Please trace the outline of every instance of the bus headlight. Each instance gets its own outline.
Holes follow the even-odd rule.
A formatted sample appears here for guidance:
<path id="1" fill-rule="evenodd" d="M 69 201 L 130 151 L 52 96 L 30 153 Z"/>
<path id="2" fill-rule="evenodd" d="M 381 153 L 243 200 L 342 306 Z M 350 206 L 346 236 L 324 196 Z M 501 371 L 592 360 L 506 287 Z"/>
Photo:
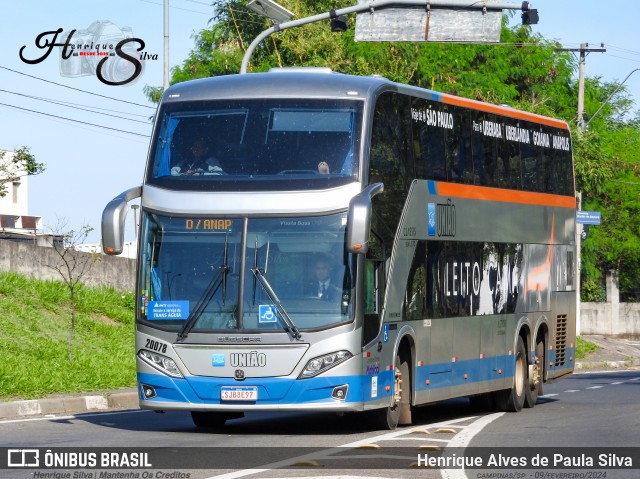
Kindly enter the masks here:
<path id="1" fill-rule="evenodd" d="M 314 358 L 309 361 L 299 376 L 301 379 L 313 377 L 343 362 L 352 357 L 351 353 L 343 350 L 325 355 L 320 357 Z"/>
<path id="2" fill-rule="evenodd" d="M 143 349 L 138 352 L 138 357 L 151 366 L 172 377 L 183 378 L 183 375 L 178 368 L 174 360 L 168 357 L 148 350 Z"/>

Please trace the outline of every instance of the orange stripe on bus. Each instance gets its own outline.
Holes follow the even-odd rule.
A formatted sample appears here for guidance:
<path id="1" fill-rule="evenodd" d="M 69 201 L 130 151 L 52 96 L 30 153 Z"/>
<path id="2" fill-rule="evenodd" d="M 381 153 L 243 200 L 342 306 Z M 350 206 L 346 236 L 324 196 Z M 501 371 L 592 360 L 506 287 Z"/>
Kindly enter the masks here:
<path id="1" fill-rule="evenodd" d="M 532 192 L 509 190 L 471 185 L 457 184 L 439 182 L 437 185 L 437 193 L 442 196 L 449 196 L 453 197 L 510 203 L 526 204 L 570 208 L 576 209 L 576 201 L 575 197 Z"/>
<path id="2" fill-rule="evenodd" d="M 442 94 L 442 102 L 448 104 L 474 109 L 509 117 L 525 120 L 567 130 L 569 129 L 567 123 L 563 121 L 535 114 L 489 104 L 472 100 Z"/>

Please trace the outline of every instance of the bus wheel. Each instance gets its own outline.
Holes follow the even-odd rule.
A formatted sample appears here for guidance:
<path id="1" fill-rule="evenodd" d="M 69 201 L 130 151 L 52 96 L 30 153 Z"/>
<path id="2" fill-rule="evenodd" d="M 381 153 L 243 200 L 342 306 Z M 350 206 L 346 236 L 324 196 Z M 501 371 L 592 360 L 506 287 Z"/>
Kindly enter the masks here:
<path id="1" fill-rule="evenodd" d="M 545 348 L 543 339 L 539 338 L 536 342 L 536 347 L 535 352 L 536 358 L 536 362 L 531 369 L 532 373 L 527 386 L 524 406 L 528 408 L 534 407 L 537 401 L 538 397 L 542 395 L 545 360 Z"/>
<path id="2" fill-rule="evenodd" d="M 386 408 L 370 411 L 372 425 L 377 429 L 386 429 L 391 430 L 395 429 L 402 420 L 402 424 L 411 424 L 410 397 L 410 390 L 409 386 L 410 380 L 409 364 L 405 361 L 396 356 L 392 404 Z"/>
<path id="3" fill-rule="evenodd" d="M 511 389 L 497 391 L 494 396 L 495 401 L 498 409 L 502 411 L 517 412 L 521 410 L 525 402 L 526 390 L 528 387 L 528 368 L 526 354 L 526 349 L 523 340 L 520 336 L 518 339 L 515 357 L 515 371 L 513 385 Z"/>

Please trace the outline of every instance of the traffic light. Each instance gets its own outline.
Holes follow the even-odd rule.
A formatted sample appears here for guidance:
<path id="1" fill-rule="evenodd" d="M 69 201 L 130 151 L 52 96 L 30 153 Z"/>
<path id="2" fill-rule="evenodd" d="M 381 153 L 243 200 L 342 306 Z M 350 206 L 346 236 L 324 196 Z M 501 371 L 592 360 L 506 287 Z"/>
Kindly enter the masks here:
<path id="1" fill-rule="evenodd" d="M 531 25 L 538 24 L 539 20 L 539 17 L 537 9 L 529 9 L 529 2 L 522 2 L 522 25 Z"/>

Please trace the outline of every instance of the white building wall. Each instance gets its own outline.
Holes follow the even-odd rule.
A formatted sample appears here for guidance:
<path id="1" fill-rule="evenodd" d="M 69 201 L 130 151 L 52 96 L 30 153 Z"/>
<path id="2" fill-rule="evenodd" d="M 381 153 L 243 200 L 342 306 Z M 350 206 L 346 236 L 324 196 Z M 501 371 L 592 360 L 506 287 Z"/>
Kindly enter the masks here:
<path id="1" fill-rule="evenodd" d="M 4 183 L 7 193 L 3 198 L 0 198 L 0 214 L 19 216 L 28 215 L 28 176 L 26 175 L 19 177 L 16 181 Z M 13 157 L 13 152 L 0 150 L 0 153 L 4 153 L 4 157 L 0 161 L 4 163 L 11 161 Z"/>

